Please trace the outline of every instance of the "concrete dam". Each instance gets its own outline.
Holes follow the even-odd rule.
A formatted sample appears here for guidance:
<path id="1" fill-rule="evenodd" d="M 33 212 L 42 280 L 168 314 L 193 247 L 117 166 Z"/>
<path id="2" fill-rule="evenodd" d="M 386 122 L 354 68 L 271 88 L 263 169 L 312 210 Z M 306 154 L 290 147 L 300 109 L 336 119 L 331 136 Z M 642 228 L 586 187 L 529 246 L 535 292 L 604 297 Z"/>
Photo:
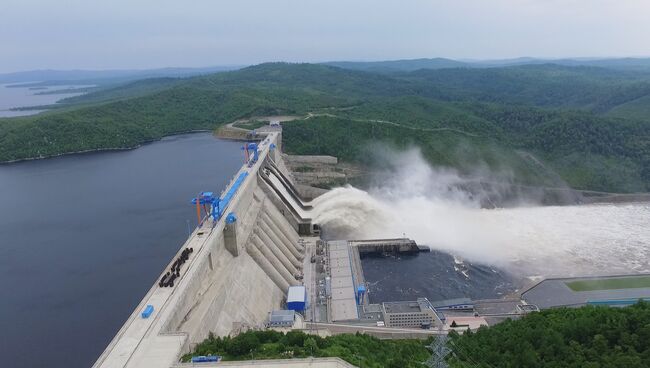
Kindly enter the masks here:
<path id="1" fill-rule="evenodd" d="M 371 304 L 367 296 L 369 285 L 365 282 L 360 257 L 367 253 L 410 253 L 429 250 L 406 238 L 390 239 L 322 240 L 320 227 L 311 220 L 318 213 L 310 194 L 319 194 L 318 189 L 295 184 L 282 153 L 281 127 L 272 127 L 257 136 L 258 142 L 244 144 L 245 162 L 222 193 L 217 196 L 210 192 L 203 192 L 191 201 L 196 206 L 198 225 L 92 367 L 99 368 L 150 367 L 160 368 L 190 366 L 195 363 L 180 363 L 181 357 L 191 352 L 212 333 L 218 336 L 232 336 L 248 330 L 275 329 L 286 331 L 292 329 L 323 336 L 342 333 L 366 333 L 381 338 L 426 338 L 434 334 L 446 334 L 454 320 L 469 328 L 477 328 L 485 322 L 468 310 L 466 304 L 432 303 L 427 299 Z M 319 358 L 303 362 L 297 360 L 289 364 L 299 366 L 348 367 L 342 360 Z M 241 362 L 230 366 L 260 366 L 255 362 Z"/>
<path id="2" fill-rule="evenodd" d="M 303 217 L 310 208 L 301 199 L 288 178 L 281 156 L 281 131 L 268 134 L 256 147 L 247 163 L 241 168 L 220 199 L 218 208 L 209 216 L 202 216 L 202 222 L 194 231 L 140 303 L 95 363 L 93 367 L 169 367 L 178 363 L 181 355 L 187 353 L 212 332 L 217 335 L 227 335 L 242 328 L 263 326 L 270 311 L 280 309 L 289 287 L 301 284 L 303 264 L 309 262 L 308 249 L 317 238 L 311 237 L 313 230 L 310 219 Z"/>

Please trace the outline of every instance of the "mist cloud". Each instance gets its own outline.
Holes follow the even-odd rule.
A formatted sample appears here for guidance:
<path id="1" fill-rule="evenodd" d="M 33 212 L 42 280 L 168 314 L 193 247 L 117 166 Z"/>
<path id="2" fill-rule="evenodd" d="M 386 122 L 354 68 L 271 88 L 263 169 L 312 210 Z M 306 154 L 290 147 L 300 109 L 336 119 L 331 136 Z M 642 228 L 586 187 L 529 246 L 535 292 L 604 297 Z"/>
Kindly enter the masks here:
<path id="1" fill-rule="evenodd" d="M 337 238 L 377 238 L 406 236 L 432 248 L 458 255 L 471 261 L 499 266 L 520 276 L 554 276 L 608 274 L 650 271 L 650 228 L 646 225 L 650 215 L 650 204 L 587 205 L 581 206 L 540 206 L 531 201 L 522 201 L 520 205 L 512 208 L 485 209 L 480 202 L 491 193 L 471 193 L 461 188 L 468 179 L 451 170 L 431 168 L 422 158 L 416 149 L 395 155 L 393 176 L 365 191 L 351 187 L 336 188 L 315 200 L 312 219 L 323 227 L 326 236 Z"/>

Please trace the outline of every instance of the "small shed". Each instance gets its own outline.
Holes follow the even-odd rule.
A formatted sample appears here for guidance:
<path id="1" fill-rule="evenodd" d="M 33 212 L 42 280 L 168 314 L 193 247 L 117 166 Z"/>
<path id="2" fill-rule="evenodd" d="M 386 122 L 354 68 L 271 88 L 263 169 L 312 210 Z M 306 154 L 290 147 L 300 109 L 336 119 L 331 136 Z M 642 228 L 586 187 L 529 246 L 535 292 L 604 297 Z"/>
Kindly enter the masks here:
<path id="1" fill-rule="evenodd" d="M 287 302 L 287 306 L 288 310 L 301 311 L 305 310 L 306 306 L 306 301 L 307 297 L 306 292 L 306 288 L 303 286 L 290 286 L 288 290 Z"/>

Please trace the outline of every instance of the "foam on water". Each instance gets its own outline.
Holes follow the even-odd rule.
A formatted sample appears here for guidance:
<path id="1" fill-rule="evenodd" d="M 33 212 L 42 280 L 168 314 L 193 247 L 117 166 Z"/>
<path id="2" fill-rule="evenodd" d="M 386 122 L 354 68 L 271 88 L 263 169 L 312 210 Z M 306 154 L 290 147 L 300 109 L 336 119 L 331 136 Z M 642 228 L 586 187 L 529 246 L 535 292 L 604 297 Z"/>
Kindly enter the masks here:
<path id="1" fill-rule="evenodd" d="M 333 190 L 314 200 L 313 220 L 321 225 L 327 235 L 342 238 L 370 238 L 406 236 L 435 249 L 462 256 L 470 261 L 491 264 L 505 269 L 519 276 L 556 276 L 650 272 L 650 203 L 609 204 L 573 206 L 536 206 L 524 203 L 520 207 L 503 209 L 484 209 L 479 206 L 480 193 L 470 194 L 454 188 L 464 180 L 453 172 L 433 169 L 426 165 L 417 152 L 409 152 L 392 178 L 366 192 L 350 186 Z"/>

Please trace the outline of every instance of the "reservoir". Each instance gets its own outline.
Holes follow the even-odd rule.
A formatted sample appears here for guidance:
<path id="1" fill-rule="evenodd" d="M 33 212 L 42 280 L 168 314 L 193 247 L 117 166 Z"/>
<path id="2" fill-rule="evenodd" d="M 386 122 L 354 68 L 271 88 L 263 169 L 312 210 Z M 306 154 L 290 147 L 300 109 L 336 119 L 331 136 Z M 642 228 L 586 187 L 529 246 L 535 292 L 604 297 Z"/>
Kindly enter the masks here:
<path id="1" fill-rule="evenodd" d="M 53 86 L 31 87 L 23 86 L 20 84 L 0 84 L 0 118 L 30 115 L 36 114 L 44 110 L 43 109 L 25 110 L 10 110 L 14 108 L 31 107 L 49 105 L 54 104 L 65 98 L 77 96 L 84 93 L 67 93 L 61 92 L 71 89 L 86 87 L 93 87 L 85 85 L 61 85 Z"/>
<path id="2" fill-rule="evenodd" d="M 3 292 L 0 301 L 0 330 L 3 336 L 0 351 L 5 367 L 88 367 L 92 365 L 152 285 L 187 237 L 189 224 L 192 228 L 196 225 L 195 208 L 189 203 L 192 197 L 204 190 L 220 193 L 244 161 L 239 143 L 215 139 L 209 132 L 170 137 L 134 150 L 74 155 L 0 166 L 0 288 Z"/>

